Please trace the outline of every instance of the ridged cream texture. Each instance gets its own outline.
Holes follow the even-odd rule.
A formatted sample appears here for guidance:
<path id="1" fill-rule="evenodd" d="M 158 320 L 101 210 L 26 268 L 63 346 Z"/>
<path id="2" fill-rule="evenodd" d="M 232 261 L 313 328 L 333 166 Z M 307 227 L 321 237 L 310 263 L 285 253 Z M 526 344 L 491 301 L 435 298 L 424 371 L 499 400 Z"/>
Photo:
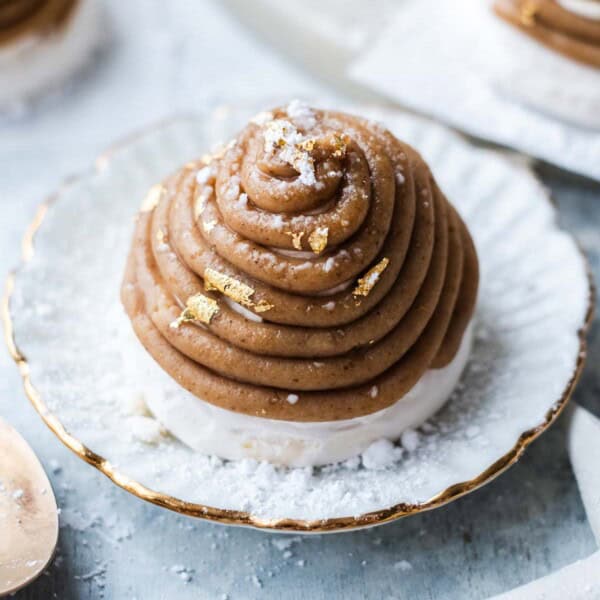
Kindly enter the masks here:
<path id="1" fill-rule="evenodd" d="M 156 361 L 185 388 L 202 400 L 227 410 L 267 419 L 308 422 L 345 420 L 381 411 L 408 393 L 428 370 L 444 367 L 454 358 L 474 309 L 478 284 L 478 260 L 469 232 L 418 153 L 375 122 L 342 113 L 312 110 L 296 101 L 253 119 L 217 157 L 189 163 L 164 183 L 160 194 L 154 189 L 149 199 L 157 201 L 139 214 L 121 295 L 137 336 Z M 249 320 L 239 306 L 254 315 Z"/>

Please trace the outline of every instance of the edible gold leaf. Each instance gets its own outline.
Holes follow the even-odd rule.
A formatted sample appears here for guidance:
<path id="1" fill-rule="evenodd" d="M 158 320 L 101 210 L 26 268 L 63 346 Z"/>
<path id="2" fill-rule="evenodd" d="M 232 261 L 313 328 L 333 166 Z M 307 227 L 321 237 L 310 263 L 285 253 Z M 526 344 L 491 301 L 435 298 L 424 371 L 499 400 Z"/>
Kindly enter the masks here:
<path id="1" fill-rule="evenodd" d="M 205 289 L 210 290 L 217 290 L 240 304 L 249 307 L 254 306 L 251 299 L 255 291 L 253 288 L 238 280 L 226 274 L 217 271 L 209 267 L 204 271 Z"/>
<path id="2" fill-rule="evenodd" d="M 256 313 L 262 313 L 271 310 L 275 306 L 264 300 L 262 300 L 257 303 L 253 304 L 253 307 Z"/>
<path id="3" fill-rule="evenodd" d="M 209 267 L 204 271 L 205 290 L 212 291 L 216 290 L 227 296 L 237 303 L 249 308 L 254 309 L 257 313 L 265 312 L 273 308 L 274 306 L 264 300 L 255 303 L 251 300 L 256 290 L 246 284 L 228 275 L 215 270 Z"/>
<path id="4" fill-rule="evenodd" d="M 208 325 L 213 318 L 219 311 L 219 309 L 217 301 L 200 293 L 188 298 L 185 308 L 177 319 L 170 324 L 170 328 L 177 329 L 182 323 L 198 321 Z"/>
<path id="5" fill-rule="evenodd" d="M 317 227 L 310 235 L 308 239 L 310 247 L 315 254 L 319 254 L 323 252 L 327 245 L 328 239 L 328 227 Z"/>
<path id="6" fill-rule="evenodd" d="M 335 149 L 333 153 L 333 157 L 343 157 L 345 154 L 347 149 L 347 145 L 342 135 L 335 135 L 334 140 L 334 147 Z"/>
<path id="7" fill-rule="evenodd" d="M 383 258 L 380 262 L 369 270 L 363 277 L 358 280 L 357 285 L 352 294 L 355 296 L 368 296 L 368 295 L 379 280 L 382 274 L 390 262 L 388 258 Z"/>
<path id="8" fill-rule="evenodd" d="M 299 145 L 301 149 L 307 152 L 310 152 L 315 148 L 316 142 L 315 138 L 309 138 L 309 139 L 302 141 Z"/>

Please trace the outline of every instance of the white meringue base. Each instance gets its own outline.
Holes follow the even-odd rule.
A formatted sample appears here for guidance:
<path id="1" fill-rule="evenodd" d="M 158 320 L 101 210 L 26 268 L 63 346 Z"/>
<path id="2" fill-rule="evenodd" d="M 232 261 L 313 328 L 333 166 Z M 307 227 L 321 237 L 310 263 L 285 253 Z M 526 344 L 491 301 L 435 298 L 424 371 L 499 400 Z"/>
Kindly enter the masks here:
<path id="1" fill-rule="evenodd" d="M 44 36 L 31 35 L 0 48 L 0 110 L 13 109 L 32 99 L 43 91 L 61 84 L 86 64 L 92 54 L 100 45 L 104 36 L 101 24 L 101 9 L 98 0 L 80 0 L 69 18 L 69 22 L 56 33 Z"/>
<path id="2" fill-rule="evenodd" d="M 296 422 L 268 419 L 241 414 L 222 409 L 199 399 L 170 381 L 143 350 L 135 356 L 141 380 L 145 382 L 144 395 L 149 409 L 167 430 L 188 446 L 199 452 L 233 460 L 246 458 L 294 467 L 316 466 L 343 461 L 361 453 L 379 439 L 397 440 L 405 430 L 422 424 L 443 406 L 456 386 L 468 360 L 472 344 L 473 323 L 469 323 L 458 352 L 450 364 L 443 368 L 428 371 L 406 395 L 386 409 L 358 418 L 326 422 Z"/>

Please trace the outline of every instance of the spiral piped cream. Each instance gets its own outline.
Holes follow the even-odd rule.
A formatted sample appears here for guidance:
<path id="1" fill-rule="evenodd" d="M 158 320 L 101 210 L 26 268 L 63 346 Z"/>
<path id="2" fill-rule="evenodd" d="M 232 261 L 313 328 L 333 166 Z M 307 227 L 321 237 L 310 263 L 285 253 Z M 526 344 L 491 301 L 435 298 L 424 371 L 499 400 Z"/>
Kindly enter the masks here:
<path id="1" fill-rule="evenodd" d="M 121 295 L 137 336 L 156 361 L 200 402 L 253 417 L 293 422 L 332 422 L 364 417 L 397 404 L 428 371 L 452 364 L 474 311 L 478 282 L 478 263 L 472 240 L 461 218 L 443 195 L 420 155 L 379 125 L 347 114 L 316 110 L 294 103 L 255 119 L 218 155 L 188 164 L 152 192 L 151 200 L 139 215 Z"/>

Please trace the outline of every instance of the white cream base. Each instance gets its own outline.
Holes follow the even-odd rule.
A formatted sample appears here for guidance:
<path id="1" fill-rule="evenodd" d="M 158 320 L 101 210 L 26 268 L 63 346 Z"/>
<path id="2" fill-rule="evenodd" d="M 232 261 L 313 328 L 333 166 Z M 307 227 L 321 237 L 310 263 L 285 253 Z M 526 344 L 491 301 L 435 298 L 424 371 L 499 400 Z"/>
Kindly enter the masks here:
<path id="1" fill-rule="evenodd" d="M 0 109 L 18 108 L 21 104 L 30 100 L 44 90 L 61 84 L 84 65 L 89 59 L 94 50 L 99 47 L 104 35 L 98 0 L 80 0 L 69 22 L 56 34 L 42 37 L 32 36 L 16 42 L 0 49 Z"/>
<path id="2" fill-rule="evenodd" d="M 181 388 L 166 385 L 154 376 L 166 375 L 153 364 L 151 370 L 146 363 L 149 359 L 143 350 L 139 366 L 148 372 L 140 375 L 146 383 L 144 394 L 148 407 L 165 428 L 187 445 L 200 452 L 234 460 L 247 458 L 295 467 L 315 466 L 342 461 L 362 453 L 375 441 L 384 438 L 396 441 L 406 429 L 419 426 L 441 408 L 457 384 L 469 357 L 473 334 L 473 322 L 466 329 L 459 351 L 450 364 L 443 368 L 428 371 L 409 393 L 388 408 L 362 417 L 340 421 L 303 423 L 267 419 L 235 413 L 204 402 Z"/>
<path id="3" fill-rule="evenodd" d="M 567 10 L 583 17 L 595 20 L 600 20 L 600 3 L 596 0 L 557 0 L 557 2 Z"/>

